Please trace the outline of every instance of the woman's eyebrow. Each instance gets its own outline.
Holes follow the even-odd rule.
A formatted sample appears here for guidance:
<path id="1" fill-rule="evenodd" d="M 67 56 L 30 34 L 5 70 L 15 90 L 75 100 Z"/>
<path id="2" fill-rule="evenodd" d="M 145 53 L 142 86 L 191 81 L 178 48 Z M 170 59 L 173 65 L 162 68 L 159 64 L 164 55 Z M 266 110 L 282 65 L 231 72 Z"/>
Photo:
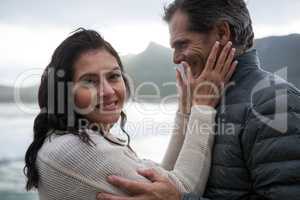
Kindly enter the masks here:
<path id="1" fill-rule="evenodd" d="M 119 70 L 121 70 L 120 66 L 117 66 L 113 68 L 112 71 Z"/>
<path id="2" fill-rule="evenodd" d="M 96 77 L 99 75 L 92 72 L 89 72 L 87 73 L 82 74 L 79 78 L 80 79 L 87 77 Z M 109 73 L 115 71 L 121 71 L 121 70 L 120 66 L 115 66 L 113 69 L 108 72 Z"/>
<path id="3" fill-rule="evenodd" d="M 90 77 L 97 77 L 97 75 L 93 73 L 85 73 L 87 74 L 82 74 L 79 78 L 79 80 L 83 78 Z"/>

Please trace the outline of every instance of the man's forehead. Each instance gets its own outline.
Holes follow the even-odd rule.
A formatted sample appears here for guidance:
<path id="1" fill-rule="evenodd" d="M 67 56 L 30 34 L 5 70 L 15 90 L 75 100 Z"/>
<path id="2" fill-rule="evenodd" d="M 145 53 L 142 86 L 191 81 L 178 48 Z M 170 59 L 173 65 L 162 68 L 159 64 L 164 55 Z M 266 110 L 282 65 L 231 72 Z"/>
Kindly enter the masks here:
<path id="1" fill-rule="evenodd" d="M 176 41 L 181 40 L 185 37 L 186 37 L 188 24 L 188 19 L 187 15 L 179 11 L 176 11 L 171 19 L 169 23 L 170 43 L 171 44 Z"/>
<path id="2" fill-rule="evenodd" d="M 172 17 L 169 23 L 169 27 L 170 31 L 179 30 L 186 30 L 188 23 L 188 16 L 180 11 L 176 11 Z"/>

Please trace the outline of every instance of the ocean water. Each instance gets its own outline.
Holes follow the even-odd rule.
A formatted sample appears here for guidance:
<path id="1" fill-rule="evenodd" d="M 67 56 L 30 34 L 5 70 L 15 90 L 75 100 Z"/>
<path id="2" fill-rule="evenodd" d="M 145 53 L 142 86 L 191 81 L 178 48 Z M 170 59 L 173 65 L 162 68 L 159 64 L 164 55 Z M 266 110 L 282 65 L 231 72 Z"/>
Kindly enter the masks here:
<path id="1" fill-rule="evenodd" d="M 25 152 L 32 139 L 32 129 L 34 117 L 38 111 L 37 106 L 33 104 L 24 105 L 8 104 L 0 104 L 0 189 L 0 200 L 34 200 L 38 199 L 36 191 L 29 192 L 25 191 L 25 176 L 23 175 L 24 159 Z M 140 157 L 154 160 L 159 163 L 163 156 L 166 149 L 173 125 L 173 120 L 176 109 L 176 104 L 161 104 L 139 103 L 128 103 L 125 109 L 128 119 L 126 129 L 131 137 L 131 144 L 133 148 Z M 119 127 L 117 126 L 113 128 L 114 134 L 121 134 Z"/>

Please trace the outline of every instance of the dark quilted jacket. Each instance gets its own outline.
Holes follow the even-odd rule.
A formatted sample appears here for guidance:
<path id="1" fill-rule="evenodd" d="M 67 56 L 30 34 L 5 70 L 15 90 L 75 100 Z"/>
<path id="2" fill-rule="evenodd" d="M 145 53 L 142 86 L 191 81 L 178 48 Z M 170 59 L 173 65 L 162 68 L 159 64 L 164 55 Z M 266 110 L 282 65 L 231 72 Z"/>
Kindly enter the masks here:
<path id="1" fill-rule="evenodd" d="M 183 198 L 185 200 L 272 200 L 300 200 L 300 92 L 292 86 L 283 80 L 264 71 L 260 68 L 256 50 L 251 50 L 238 58 L 239 64 L 232 79 L 236 84 L 228 88 L 224 99 L 218 108 L 217 123 L 218 125 L 216 130 L 217 134 L 213 154 L 213 158 L 211 172 L 203 198 L 195 194 L 185 194 Z"/>

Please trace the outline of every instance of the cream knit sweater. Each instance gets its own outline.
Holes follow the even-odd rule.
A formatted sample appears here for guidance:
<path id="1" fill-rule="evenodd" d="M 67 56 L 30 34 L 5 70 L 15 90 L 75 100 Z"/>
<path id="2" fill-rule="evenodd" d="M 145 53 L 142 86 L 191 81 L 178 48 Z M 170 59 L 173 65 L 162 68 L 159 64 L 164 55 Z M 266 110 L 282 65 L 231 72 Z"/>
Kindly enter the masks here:
<path id="1" fill-rule="evenodd" d="M 214 138 L 214 128 L 215 109 L 205 106 L 192 107 L 191 116 L 177 113 L 175 120 L 175 127 L 166 153 L 162 164 L 158 165 L 152 161 L 138 158 L 135 153 L 121 143 L 116 145 L 108 140 L 119 141 L 111 135 L 107 136 L 103 136 L 95 132 L 89 131 L 89 134 L 96 146 L 90 146 L 84 143 L 76 136 L 72 134 L 57 135 L 53 135 L 47 138 L 39 152 L 37 158 L 37 164 L 39 175 L 38 193 L 41 200 L 49 199 L 58 200 L 66 199 L 95 200 L 97 192 L 103 191 L 115 194 L 129 195 L 126 192 L 112 186 L 106 180 L 107 176 L 112 175 L 118 175 L 133 180 L 148 182 L 150 181 L 136 173 L 137 169 L 153 168 L 163 175 L 169 178 L 181 192 L 196 192 L 202 194 L 204 191 L 209 173 L 211 158 L 211 154 Z"/>

